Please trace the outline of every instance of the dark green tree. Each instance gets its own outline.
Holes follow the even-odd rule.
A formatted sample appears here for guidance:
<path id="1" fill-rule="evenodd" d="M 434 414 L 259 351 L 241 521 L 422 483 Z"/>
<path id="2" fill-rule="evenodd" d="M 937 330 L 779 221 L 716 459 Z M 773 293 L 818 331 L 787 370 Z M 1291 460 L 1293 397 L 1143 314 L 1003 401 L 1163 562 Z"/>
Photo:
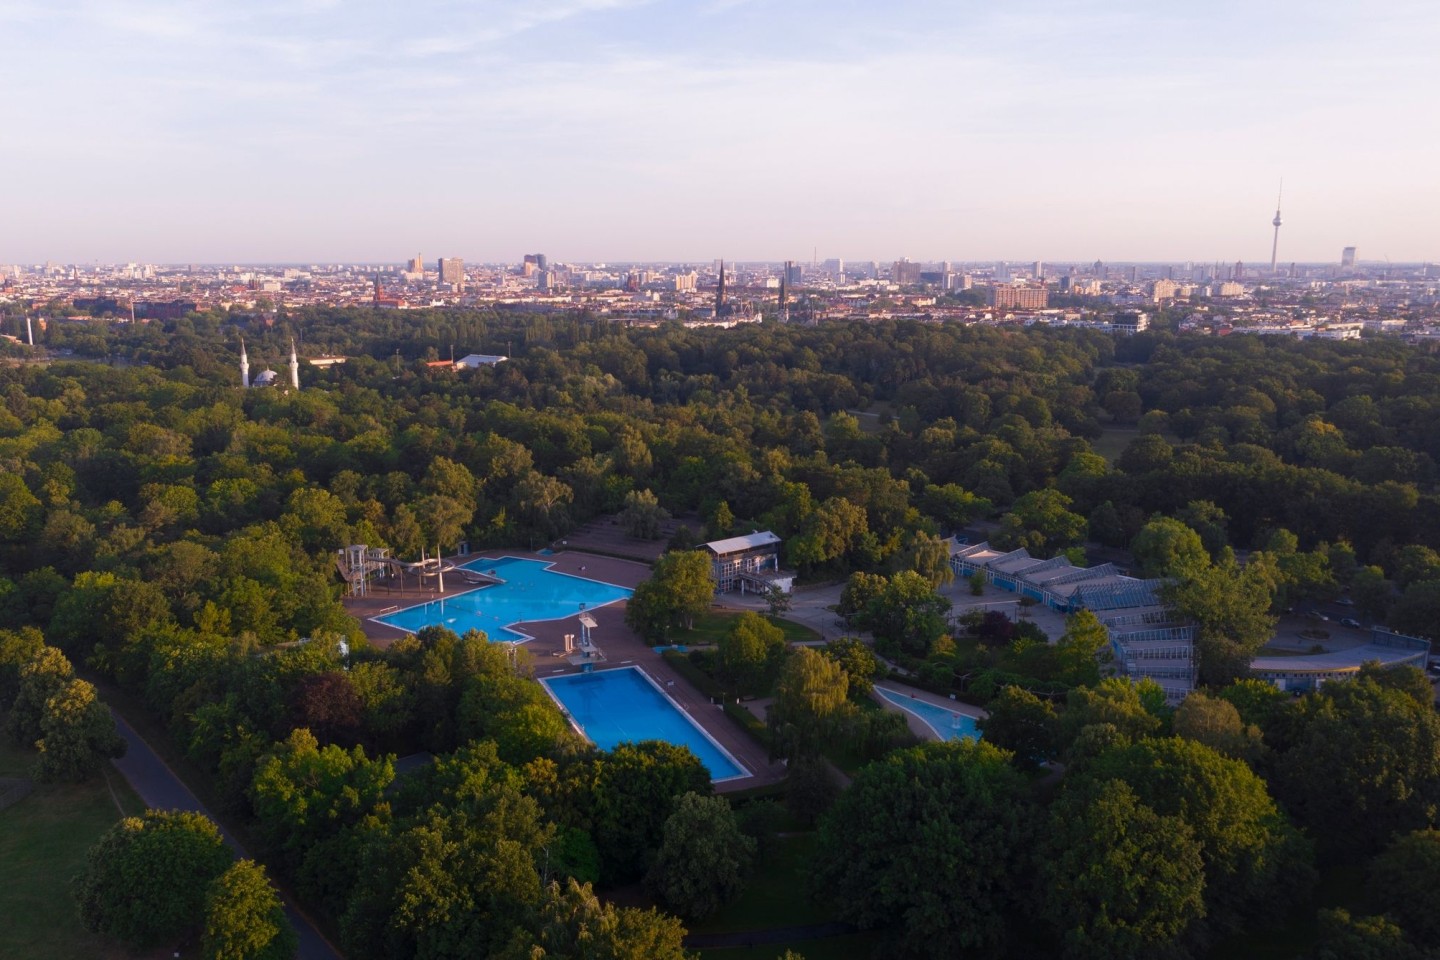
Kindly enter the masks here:
<path id="1" fill-rule="evenodd" d="M 1205 878 L 1201 847 L 1190 827 L 1180 817 L 1159 815 L 1139 801 L 1131 787 L 1118 779 L 1067 790 L 1051 809 L 1042 849 L 1040 890 L 1044 913 L 1062 936 L 1063 956 L 1077 960 L 1109 960 L 1187 957 L 1186 932 L 1205 915 Z"/>
<path id="2" fill-rule="evenodd" d="M 197 930 L 204 916 L 207 891 L 212 881 L 223 873 L 234 859 L 214 823 L 198 813 L 148 811 L 141 817 L 125 818 L 111 828 L 87 854 L 86 866 L 71 884 L 83 925 L 89 930 L 111 936 L 137 951 L 175 942 Z"/>
<path id="3" fill-rule="evenodd" d="M 1009 754 L 987 743 L 962 740 L 934 743 L 896 752 L 863 768 L 822 821 L 812 881 L 814 891 L 838 907 L 840 917 L 863 928 L 891 927 L 904 954 L 935 957 L 998 952 L 1005 942 L 1005 916 L 1027 871 L 1025 827 L 1028 818 L 1023 777 L 1009 763 Z"/>
<path id="4" fill-rule="evenodd" d="M 662 842 L 646 876 L 646 887 L 663 903 L 683 917 L 698 919 L 710 916 L 740 894 L 756 850 L 756 841 L 742 833 L 728 802 L 722 798 L 686 793 L 676 799 L 674 809 L 664 824 Z"/>

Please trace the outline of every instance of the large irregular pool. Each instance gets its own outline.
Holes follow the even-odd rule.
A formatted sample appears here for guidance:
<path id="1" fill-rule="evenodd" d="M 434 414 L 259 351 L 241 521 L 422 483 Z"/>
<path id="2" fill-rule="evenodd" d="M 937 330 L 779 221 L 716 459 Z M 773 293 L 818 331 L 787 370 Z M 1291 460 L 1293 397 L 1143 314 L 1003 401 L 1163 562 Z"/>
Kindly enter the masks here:
<path id="1" fill-rule="evenodd" d="M 749 772 L 661 690 L 654 680 L 636 666 L 616 669 L 547 678 L 540 681 L 584 735 L 602 749 L 610 749 L 623 742 L 658 740 L 688 747 L 709 771 L 714 782 L 750 776 Z"/>
<path id="2" fill-rule="evenodd" d="M 445 626 L 461 634 L 472 629 L 483 630 L 492 640 L 522 641 L 530 638 L 512 627 L 517 623 L 563 619 L 629 597 L 634 592 L 624 587 L 553 571 L 549 562 L 515 557 L 479 558 L 461 565 L 465 569 L 491 575 L 505 582 L 486 586 L 375 618 L 379 622 L 413 633 L 432 625 Z"/>
<path id="3" fill-rule="evenodd" d="M 885 688 L 876 686 L 875 690 L 885 699 L 901 709 L 918 717 L 943 740 L 963 738 L 975 740 L 981 737 L 974 719 L 969 716 L 947 708 Z"/>

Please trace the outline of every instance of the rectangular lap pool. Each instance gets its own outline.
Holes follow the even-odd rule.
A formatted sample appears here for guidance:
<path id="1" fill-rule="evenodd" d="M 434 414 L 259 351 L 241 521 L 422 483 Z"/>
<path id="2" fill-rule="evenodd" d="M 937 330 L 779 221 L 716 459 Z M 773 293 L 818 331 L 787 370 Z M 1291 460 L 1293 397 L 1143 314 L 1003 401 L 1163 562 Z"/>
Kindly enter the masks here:
<path id="1" fill-rule="evenodd" d="M 460 634 L 472 629 L 483 630 L 492 640 L 522 641 L 530 638 L 511 627 L 518 623 L 563 619 L 629 597 L 634 591 L 616 585 L 552 571 L 550 562 L 511 557 L 497 559 L 481 558 L 463 564 L 462 569 L 492 576 L 500 582 L 375 618 L 378 622 L 413 633 L 431 624 L 445 626 Z M 452 572 L 446 577 L 459 584 L 464 575 Z"/>
<path id="2" fill-rule="evenodd" d="M 628 667 L 542 679 L 541 683 L 559 703 L 585 736 L 602 749 L 610 749 L 620 743 L 654 739 L 688 747 L 709 771 L 714 782 L 751 776 L 744 768 L 672 700 L 640 668 Z"/>
<path id="3" fill-rule="evenodd" d="M 962 738 L 979 739 L 980 735 L 974 719 L 956 711 L 885 688 L 876 686 L 875 690 L 886 700 L 903 710 L 917 716 L 943 740 Z"/>

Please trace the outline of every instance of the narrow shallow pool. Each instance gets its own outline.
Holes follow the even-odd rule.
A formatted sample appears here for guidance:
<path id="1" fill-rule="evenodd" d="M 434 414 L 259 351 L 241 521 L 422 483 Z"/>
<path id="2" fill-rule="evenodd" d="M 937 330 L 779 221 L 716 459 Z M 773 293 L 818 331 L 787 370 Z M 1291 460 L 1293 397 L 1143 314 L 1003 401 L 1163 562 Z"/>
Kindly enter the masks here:
<path id="1" fill-rule="evenodd" d="M 714 782 L 750 776 L 749 772 L 661 690 L 654 680 L 636 666 L 595 672 L 545 678 L 541 682 L 585 736 L 602 749 L 608 750 L 621 743 L 645 740 L 659 740 L 688 747 L 709 771 Z"/>
<path id="2" fill-rule="evenodd" d="M 486 586 L 375 618 L 378 622 L 414 633 L 426 626 L 443 625 L 461 634 L 471 629 L 482 630 L 493 640 L 520 641 L 529 638 L 511 627 L 519 623 L 563 619 L 629 597 L 634 591 L 620 586 L 553 571 L 549 562 L 513 557 L 475 559 L 462 565 L 464 569 L 491 575 L 504 582 Z"/>
<path id="3" fill-rule="evenodd" d="M 902 709 L 918 717 L 943 740 L 962 738 L 979 739 L 981 735 L 973 718 L 953 710 L 879 686 L 874 689 L 885 699 Z"/>

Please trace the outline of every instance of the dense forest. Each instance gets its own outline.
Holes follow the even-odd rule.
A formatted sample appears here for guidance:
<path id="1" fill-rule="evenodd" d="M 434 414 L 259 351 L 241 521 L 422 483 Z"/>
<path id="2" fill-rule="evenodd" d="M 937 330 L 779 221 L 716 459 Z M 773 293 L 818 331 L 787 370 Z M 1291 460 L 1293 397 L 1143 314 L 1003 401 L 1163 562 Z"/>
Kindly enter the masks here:
<path id="1" fill-rule="evenodd" d="M 885 955 L 1237 956 L 1257 931 L 1308 910 L 1337 876 L 1382 897 L 1355 913 L 1328 909 L 1308 935 L 1317 957 L 1420 956 L 1434 945 L 1440 872 L 1440 721 L 1419 671 L 1373 671 L 1295 699 L 1244 676 L 1285 605 L 1347 594 L 1369 619 L 1425 636 L 1440 622 L 1440 359 L 1396 341 L 1319 342 L 895 323 L 634 329 L 580 315 L 446 311 L 308 310 L 268 326 L 215 312 L 147 326 L 52 321 L 45 342 L 77 359 L 0 368 L 0 708 L 17 743 L 49 740 L 47 777 L 83 777 L 115 747 L 83 674 L 142 702 L 260 843 L 264 865 L 321 914 L 351 957 L 682 957 L 682 924 L 735 895 L 773 824 L 770 797 L 719 798 L 689 751 L 651 742 L 599 753 L 575 735 L 538 686 L 482 635 L 434 630 L 373 650 L 341 603 L 333 549 L 359 541 L 411 558 L 429 544 L 540 547 L 595 516 L 657 509 L 698 517 L 712 536 L 772 528 L 803 583 L 846 580 L 845 611 L 887 659 L 932 688 L 988 705 L 983 742 L 912 746 L 860 706 L 878 662 L 863 643 L 791 651 L 752 623 L 690 667 L 705 681 L 775 690 L 778 710 L 760 737 L 792 763 L 791 815 L 819 829 L 815 890 L 844 921 L 883 931 Z M 1022 625 L 950 620 L 932 588 L 950 575 L 939 538 L 978 524 L 994 544 L 1045 555 L 1126 549 L 1137 572 L 1171 579 L 1170 601 L 1199 623 L 1203 691 L 1174 711 L 1152 690 L 1105 677 L 1103 628 L 1082 613 L 1055 644 Z M 289 353 L 346 355 L 343 366 L 301 370 L 302 390 L 239 389 L 239 335 L 256 369 Z M 84 922 L 142 947 L 158 934 L 106 908 L 103 856 L 80 891 Z M 147 831 L 204 834 L 204 827 L 152 818 L 107 841 L 110 858 L 137 856 Z M 425 365 L 452 350 L 510 354 L 496 367 L 455 371 Z M 659 909 L 615 906 L 594 894 L 642 881 Z M 420 772 L 397 777 L 393 759 L 423 749 L 437 758 Z M 855 780 L 843 793 L 825 771 L 839 750 Z M 680 629 L 662 614 L 636 624 L 659 639 Z M 719 861 L 702 896 L 687 868 Z"/>

